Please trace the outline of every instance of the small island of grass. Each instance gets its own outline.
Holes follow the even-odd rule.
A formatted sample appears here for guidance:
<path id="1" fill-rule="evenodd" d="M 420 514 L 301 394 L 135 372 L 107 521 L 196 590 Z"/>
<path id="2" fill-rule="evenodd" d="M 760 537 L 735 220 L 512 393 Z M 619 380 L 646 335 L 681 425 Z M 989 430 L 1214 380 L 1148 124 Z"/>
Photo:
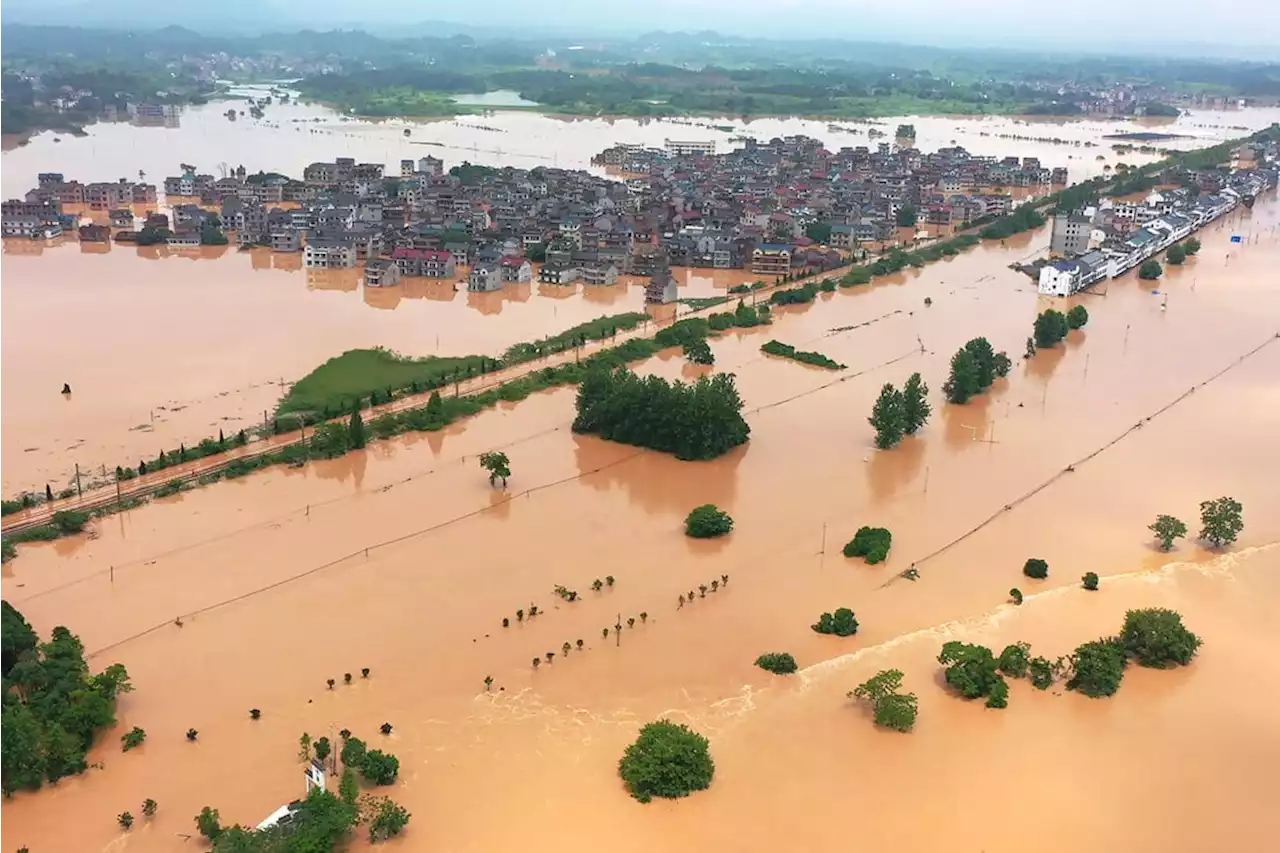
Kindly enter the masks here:
<path id="1" fill-rule="evenodd" d="M 771 340 L 761 346 L 761 351 L 769 354 L 787 358 L 823 368 L 834 370 L 844 370 L 846 366 L 818 352 L 797 350 L 792 346 L 775 340 Z"/>

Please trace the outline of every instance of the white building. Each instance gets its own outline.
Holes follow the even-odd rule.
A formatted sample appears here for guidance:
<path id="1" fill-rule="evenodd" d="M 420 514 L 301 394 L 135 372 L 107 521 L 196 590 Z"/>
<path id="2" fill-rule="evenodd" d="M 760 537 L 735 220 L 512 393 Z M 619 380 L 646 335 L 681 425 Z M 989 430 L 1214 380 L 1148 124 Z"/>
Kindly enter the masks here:
<path id="1" fill-rule="evenodd" d="M 305 784 L 305 791 L 308 795 L 313 788 L 317 788 L 323 792 L 326 788 L 326 777 L 324 768 L 318 760 L 312 759 L 304 770 Z M 255 827 L 259 830 L 266 830 L 290 819 L 292 814 L 299 805 L 299 801 L 294 801 L 280 807 L 273 812 L 263 821 Z"/>
<path id="2" fill-rule="evenodd" d="M 701 141 L 683 141 L 667 139 L 664 142 L 664 147 L 667 153 L 673 156 L 690 156 L 715 155 L 715 140 Z"/>

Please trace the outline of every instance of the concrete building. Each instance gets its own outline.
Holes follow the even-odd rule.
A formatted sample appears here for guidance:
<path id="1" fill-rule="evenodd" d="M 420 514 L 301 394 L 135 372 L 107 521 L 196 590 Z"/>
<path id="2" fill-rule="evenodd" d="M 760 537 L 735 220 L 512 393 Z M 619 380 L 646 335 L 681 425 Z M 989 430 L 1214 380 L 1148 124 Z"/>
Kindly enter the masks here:
<path id="1" fill-rule="evenodd" d="M 528 260 L 522 257 L 504 256 L 499 262 L 500 272 L 503 282 L 523 283 L 532 281 L 532 266 Z"/>
<path id="2" fill-rule="evenodd" d="M 566 263 L 546 263 L 539 269 L 539 281 L 543 283 L 562 285 L 570 284 L 578 280 L 583 276 L 580 268 L 574 265 Z"/>
<path id="3" fill-rule="evenodd" d="M 401 269 L 393 260 L 386 258 L 378 258 L 366 262 L 364 269 L 364 281 L 367 286 L 374 287 L 391 286 L 401 282 Z"/>
<path id="4" fill-rule="evenodd" d="M 318 237 L 308 239 L 304 252 L 304 266 L 308 268 L 325 268 L 332 269 L 355 268 L 357 259 L 355 248 L 350 240 L 339 237 Z"/>
<path id="5" fill-rule="evenodd" d="M 1067 215 L 1055 215 L 1053 219 L 1050 249 L 1051 254 L 1070 256 L 1084 253 L 1088 250 L 1093 227 L 1091 218 L 1078 213 Z"/>
<path id="6" fill-rule="evenodd" d="M 615 265 L 609 264 L 593 264 L 585 267 L 582 272 L 582 278 L 587 285 L 612 285 L 616 283 L 618 278 L 618 271 Z"/>
<path id="7" fill-rule="evenodd" d="M 653 271 L 645 290 L 645 301 L 649 304 L 668 304 L 676 301 L 678 297 L 678 289 L 676 279 L 670 274 L 669 259 L 665 252 L 657 252 L 653 258 Z"/>
<path id="8" fill-rule="evenodd" d="M 468 291 L 475 292 L 491 292 L 501 289 L 502 285 L 501 273 L 498 264 L 489 262 L 478 262 L 471 269 L 468 276 Z"/>
<path id="9" fill-rule="evenodd" d="M 752 253 L 752 273 L 759 275 L 780 276 L 789 274 L 791 270 L 792 248 L 786 245 L 774 244 L 762 244 Z"/>
<path id="10" fill-rule="evenodd" d="M 715 155 L 715 140 L 701 141 L 683 141 L 667 139 L 664 142 L 664 148 L 667 153 L 674 157 Z"/>

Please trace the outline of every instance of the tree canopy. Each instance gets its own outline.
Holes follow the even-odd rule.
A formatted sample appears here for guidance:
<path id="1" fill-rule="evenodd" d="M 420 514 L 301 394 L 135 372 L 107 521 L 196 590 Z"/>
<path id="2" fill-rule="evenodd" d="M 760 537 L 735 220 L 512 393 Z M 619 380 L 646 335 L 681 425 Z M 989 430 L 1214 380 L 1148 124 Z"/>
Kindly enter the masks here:
<path id="1" fill-rule="evenodd" d="M 1187 254 L 1184 247 L 1180 244 L 1175 243 L 1168 248 L 1166 252 L 1165 259 L 1168 264 L 1177 266 L 1183 264 L 1187 258 Z"/>
<path id="2" fill-rule="evenodd" d="M 1087 309 L 1082 305 L 1076 305 L 1067 312 L 1066 318 L 1069 328 L 1073 330 L 1081 328 L 1087 324 L 1089 317 Z"/>
<path id="3" fill-rule="evenodd" d="M 1201 639 L 1184 626 L 1180 613 L 1164 608 L 1150 608 L 1127 611 L 1119 641 L 1126 654 L 1135 659 L 1141 666 L 1162 668 L 1189 664 L 1202 643 Z"/>
<path id="4" fill-rule="evenodd" d="M 917 697 L 913 693 L 899 693 L 902 682 L 903 674 L 900 670 L 883 670 L 861 684 L 848 694 L 850 698 L 862 700 L 871 704 L 876 724 L 883 727 L 906 733 L 913 729 L 917 714 Z"/>
<path id="5" fill-rule="evenodd" d="M 733 525 L 733 520 L 729 515 L 712 504 L 705 504 L 696 508 L 689 513 L 685 521 L 685 534 L 694 538 L 712 538 L 721 536 L 731 532 Z"/>
<path id="6" fill-rule="evenodd" d="M 1048 309 L 1038 315 L 1035 321 L 1033 329 L 1033 335 L 1037 349 L 1052 347 L 1065 338 L 1071 326 L 1068 316 L 1054 309 Z M 1084 318 L 1087 322 L 1087 311 Z"/>
<path id="7" fill-rule="evenodd" d="M 624 368 L 612 370 L 590 369 L 579 388 L 573 431 L 581 433 L 595 433 L 606 439 L 672 453 L 682 460 L 708 459 L 716 457 L 747 441 L 751 430 L 741 415 L 742 403 L 732 374 L 718 374 L 712 377 L 702 377 L 692 384 L 677 381 L 672 384 L 657 376 L 642 378 Z"/>
<path id="8" fill-rule="evenodd" d="M 1006 377 L 1011 366 L 1010 360 L 1005 352 L 996 353 L 985 337 L 978 337 L 967 342 L 952 358 L 950 375 L 942 389 L 951 403 L 963 404 L 973 397 L 986 391 L 997 377 Z"/>
<path id="9" fill-rule="evenodd" d="M 945 682 L 965 698 L 974 699 L 990 695 L 1003 680 L 998 671 L 998 663 L 991 650 L 983 646 L 955 641 L 945 643 L 937 661 L 946 667 Z"/>
<path id="10" fill-rule="evenodd" d="M 755 663 L 758 667 L 775 674 L 790 674 L 796 672 L 798 666 L 793 656 L 788 653 L 766 653 L 758 657 Z"/>
<path id="11" fill-rule="evenodd" d="M 1092 698 L 1099 698 L 1112 695 L 1117 691 L 1123 678 L 1126 661 L 1124 649 L 1115 638 L 1104 638 L 1083 644 L 1076 649 L 1070 660 L 1072 674 L 1066 685 L 1068 689 L 1077 690 Z"/>
<path id="12" fill-rule="evenodd" d="M 1162 514 L 1148 527 L 1155 535 L 1160 544 L 1161 550 L 1167 551 L 1171 549 L 1175 539 L 1185 537 L 1187 533 L 1187 528 L 1184 522 L 1170 515 Z"/>
<path id="13" fill-rule="evenodd" d="M 1028 577 L 1035 579 L 1043 579 L 1047 578 L 1049 568 L 1047 562 L 1038 558 L 1029 558 L 1025 563 L 1023 569 L 1023 573 Z"/>
<path id="14" fill-rule="evenodd" d="M 54 627 L 48 642 L 41 643 L 20 612 L 5 602 L 3 610 L 4 666 L 2 725 L 2 784 L 5 795 L 20 789 L 31 789 L 86 770 L 85 757 L 98 731 L 115 723 L 114 707 L 119 694 L 133 690 L 125 667 L 114 663 L 96 675 L 90 672 L 80 640 L 65 627 Z"/>
<path id="15" fill-rule="evenodd" d="M 489 474 L 490 486 L 494 485 L 499 478 L 505 487 L 507 479 L 511 474 L 509 459 L 505 453 L 498 451 L 491 451 L 480 454 L 479 463 Z"/>
<path id="16" fill-rule="evenodd" d="M 1163 271 L 1159 262 L 1154 259 L 1149 259 L 1141 264 L 1138 271 L 1138 278 L 1144 280 L 1158 280 L 1162 275 Z"/>
<path id="17" fill-rule="evenodd" d="M 1202 527 L 1200 538 L 1209 542 L 1217 547 L 1233 543 L 1243 528 L 1242 505 L 1234 499 L 1228 496 L 1200 503 Z"/>
<path id="18" fill-rule="evenodd" d="M 905 412 L 903 396 L 891 383 L 884 383 L 868 421 L 876 431 L 875 442 L 878 449 L 890 449 L 900 442 L 905 433 Z"/>
<path id="19" fill-rule="evenodd" d="M 858 629 L 858 623 L 852 610 L 848 608 L 838 608 L 834 613 L 826 612 L 821 615 L 817 623 L 811 626 L 815 632 L 825 634 L 832 634 L 843 637 L 855 635 Z"/>
<path id="20" fill-rule="evenodd" d="M 892 535 L 890 531 L 884 528 L 863 526 L 858 529 L 853 539 L 844 546 L 843 552 L 846 557 L 863 557 L 868 564 L 876 564 L 886 559 L 892 543 Z"/>
<path id="21" fill-rule="evenodd" d="M 664 719 L 646 724 L 641 730 L 637 740 L 627 747 L 619 764 L 619 773 L 631 795 L 641 802 L 647 803 L 654 797 L 679 798 L 709 787 L 713 778 L 715 767 L 706 738 L 684 725 Z"/>

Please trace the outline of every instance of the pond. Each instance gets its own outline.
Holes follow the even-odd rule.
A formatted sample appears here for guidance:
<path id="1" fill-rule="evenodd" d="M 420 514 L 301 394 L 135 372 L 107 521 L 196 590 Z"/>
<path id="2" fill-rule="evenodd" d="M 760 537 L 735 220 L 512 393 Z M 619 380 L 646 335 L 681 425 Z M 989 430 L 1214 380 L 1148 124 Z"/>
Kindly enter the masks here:
<path id="1" fill-rule="evenodd" d="M 491 108 L 506 108 L 538 106 L 538 103 L 521 97 L 519 93 L 513 90 L 497 90 L 479 94 L 453 95 L 454 102 L 464 105 Z"/>

